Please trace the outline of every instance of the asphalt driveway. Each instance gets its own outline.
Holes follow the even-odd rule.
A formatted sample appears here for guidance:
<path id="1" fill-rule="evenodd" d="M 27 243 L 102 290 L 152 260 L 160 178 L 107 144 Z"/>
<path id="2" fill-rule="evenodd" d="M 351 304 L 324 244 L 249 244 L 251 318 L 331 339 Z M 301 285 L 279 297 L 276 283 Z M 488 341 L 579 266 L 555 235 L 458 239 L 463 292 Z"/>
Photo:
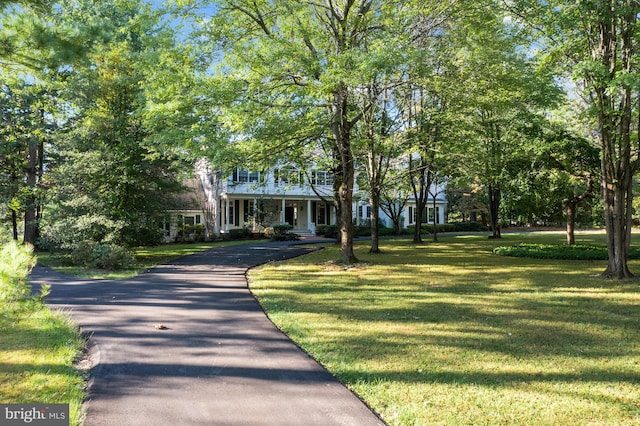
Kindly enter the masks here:
<path id="1" fill-rule="evenodd" d="M 47 301 L 50 305 L 67 310 L 84 331 L 90 334 L 92 368 L 85 426 L 236 425 L 380 425 L 384 424 L 359 399 L 295 345 L 270 322 L 248 289 L 245 274 L 248 268 L 271 261 L 294 257 L 307 252 L 308 248 L 270 243 L 218 248 L 186 257 L 148 271 L 136 278 L 118 281 L 76 279 L 41 266 L 34 268 L 31 281 L 36 285 L 47 282 L 53 286 Z"/>

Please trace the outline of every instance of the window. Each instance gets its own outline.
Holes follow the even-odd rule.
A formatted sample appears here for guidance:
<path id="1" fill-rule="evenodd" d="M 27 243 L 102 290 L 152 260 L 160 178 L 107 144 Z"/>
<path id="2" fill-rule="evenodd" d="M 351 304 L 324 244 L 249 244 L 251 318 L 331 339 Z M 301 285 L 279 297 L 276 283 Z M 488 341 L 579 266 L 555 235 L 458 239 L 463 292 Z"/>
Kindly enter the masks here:
<path id="1" fill-rule="evenodd" d="M 171 220 L 170 216 L 166 215 L 162 219 L 159 224 L 164 236 L 168 237 L 170 236 L 171 226 Z"/>
<path id="2" fill-rule="evenodd" d="M 333 176 L 331 172 L 327 171 L 312 171 L 311 176 L 311 184 L 314 185 L 325 186 L 329 186 L 333 185 Z"/>
<path id="3" fill-rule="evenodd" d="M 416 210 L 415 208 L 410 206 L 408 209 L 408 216 L 409 224 L 413 224 L 416 223 Z"/>
<path id="4" fill-rule="evenodd" d="M 193 216 L 184 216 L 183 219 L 183 223 L 186 225 L 194 226 L 201 223 L 201 215 L 197 214 Z"/>
<path id="5" fill-rule="evenodd" d="M 435 216 L 434 213 L 434 209 L 432 208 L 428 208 L 428 223 L 434 223 Z"/>
<path id="6" fill-rule="evenodd" d="M 244 183 L 254 183 L 260 181 L 260 172 L 250 172 L 246 170 L 237 169 L 233 171 L 232 180 L 233 182 Z"/>
<path id="7" fill-rule="evenodd" d="M 302 182 L 301 179 L 301 174 L 299 170 L 288 168 L 284 168 L 276 170 L 275 175 L 275 185 L 298 185 Z"/>

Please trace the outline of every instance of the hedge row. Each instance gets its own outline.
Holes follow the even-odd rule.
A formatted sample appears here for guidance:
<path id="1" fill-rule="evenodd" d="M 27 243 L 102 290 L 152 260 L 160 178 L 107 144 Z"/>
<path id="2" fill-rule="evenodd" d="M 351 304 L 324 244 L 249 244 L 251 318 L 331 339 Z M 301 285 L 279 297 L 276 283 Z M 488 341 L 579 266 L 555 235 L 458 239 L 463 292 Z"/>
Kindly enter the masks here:
<path id="1" fill-rule="evenodd" d="M 606 246 L 581 245 L 543 244 L 519 244 L 514 246 L 504 246 L 496 247 L 493 251 L 495 254 L 514 257 L 524 257 L 542 259 L 577 260 L 608 260 L 608 252 Z M 634 259 L 640 259 L 640 249 L 632 249 L 629 254 L 629 258 Z"/>

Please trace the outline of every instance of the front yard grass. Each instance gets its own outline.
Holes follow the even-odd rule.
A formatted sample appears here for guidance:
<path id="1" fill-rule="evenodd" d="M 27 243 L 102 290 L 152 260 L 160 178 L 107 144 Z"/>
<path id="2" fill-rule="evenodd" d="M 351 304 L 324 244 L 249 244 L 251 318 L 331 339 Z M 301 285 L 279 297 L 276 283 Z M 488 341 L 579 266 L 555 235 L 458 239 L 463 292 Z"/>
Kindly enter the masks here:
<path id="1" fill-rule="evenodd" d="M 0 392 L 0 403 L 62 403 L 70 405 L 70 425 L 80 425 L 83 416 L 82 403 L 85 396 L 84 392 L 85 382 L 82 372 L 73 367 L 84 346 L 84 340 L 78 330 L 63 314 L 51 311 L 37 299 L 0 304 Z"/>
<path id="2" fill-rule="evenodd" d="M 496 246 L 522 243 L 562 244 L 565 234 L 534 233 L 530 234 L 504 234 L 502 240 L 487 240 L 486 236 L 440 237 L 440 242 L 415 245 L 405 240 L 383 241 L 383 255 L 369 255 L 367 241 L 356 245 L 356 256 L 363 262 L 346 268 L 331 262 L 339 257 L 337 246 L 327 245 L 325 249 L 294 260 L 266 265 L 250 272 L 251 288 L 273 321 L 296 342 L 361 397 L 390 425 L 472 424 L 477 425 L 563 425 L 590 424 L 625 425 L 640 424 L 640 280 L 618 282 L 599 278 L 607 261 L 577 261 L 502 257 L 491 253 Z M 605 244 L 603 233 L 578 233 L 578 243 Z M 630 269 L 640 275 L 640 261 L 630 261 Z"/>

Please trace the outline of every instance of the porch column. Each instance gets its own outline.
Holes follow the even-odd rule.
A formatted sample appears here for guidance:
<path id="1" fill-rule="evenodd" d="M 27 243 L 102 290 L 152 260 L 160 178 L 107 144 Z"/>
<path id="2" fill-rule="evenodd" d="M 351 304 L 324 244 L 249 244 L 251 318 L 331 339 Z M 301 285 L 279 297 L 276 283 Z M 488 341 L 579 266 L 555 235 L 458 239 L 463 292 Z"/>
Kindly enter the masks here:
<path id="1" fill-rule="evenodd" d="M 284 224 L 285 222 L 285 201 L 284 197 L 281 201 L 281 223 Z"/>
<path id="2" fill-rule="evenodd" d="M 258 214 L 257 209 L 257 198 L 254 198 L 253 201 L 253 231 L 258 231 L 258 227 L 257 214 Z"/>
<path id="3" fill-rule="evenodd" d="M 307 224 L 309 231 L 313 231 L 313 233 L 315 233 L 315 229 L 311 229 L 315 227 L 314 226 L 312 223 L 312 213 L 311 209 L 312 205 L 311 200 L 307 200 Z"/>
<path id="4" fill-rule="evenodd" d="M 230 229 L 230 203 L 228 198 L 225 198 L 225 230 L 227 233 Z"/>

